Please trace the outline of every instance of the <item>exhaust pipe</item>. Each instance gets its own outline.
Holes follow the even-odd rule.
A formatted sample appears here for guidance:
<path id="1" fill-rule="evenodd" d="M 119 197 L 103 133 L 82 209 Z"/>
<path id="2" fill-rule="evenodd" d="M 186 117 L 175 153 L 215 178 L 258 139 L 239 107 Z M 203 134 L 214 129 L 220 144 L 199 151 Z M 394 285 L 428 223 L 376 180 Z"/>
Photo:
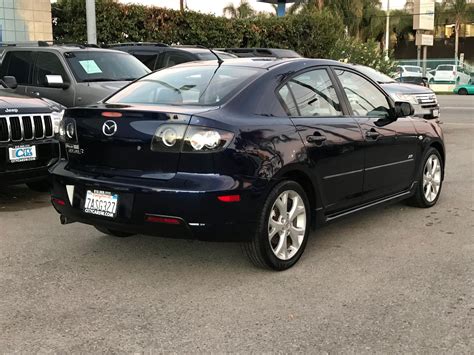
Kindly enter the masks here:
<path id="1" fill-rule="evenodd" d="M 61 225 L 65 225 L 70 224 L 76 222 L 63 215 L 60 215 L 60 221 Z"/>

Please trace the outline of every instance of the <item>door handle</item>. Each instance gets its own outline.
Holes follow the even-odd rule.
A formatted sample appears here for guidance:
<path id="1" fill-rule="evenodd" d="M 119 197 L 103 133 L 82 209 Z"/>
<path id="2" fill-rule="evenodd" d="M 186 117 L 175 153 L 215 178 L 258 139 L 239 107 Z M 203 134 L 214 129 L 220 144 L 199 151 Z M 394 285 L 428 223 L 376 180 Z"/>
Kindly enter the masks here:
<path id="1" fill-rule="evenodd" d="M 372 128 L 371 130 L 365 132 L 367 133 L 365 134 L 367 138 L 373 139 L 377 139 L 381 134 L 379 132 Z"/>
<path id="2" fill-rule="evenodd" d="M 40 96 L 40 92 L 36 91 L 31 91 L 30 93 L 35 96 Z"/>
<path id="3" fill-rule="evenodd" d="M 323 135 L 316 131 L 314 135 L 310 135 L 306 137 L 307 142 L 310 143 L 321 144 L 328 139 Z"/>

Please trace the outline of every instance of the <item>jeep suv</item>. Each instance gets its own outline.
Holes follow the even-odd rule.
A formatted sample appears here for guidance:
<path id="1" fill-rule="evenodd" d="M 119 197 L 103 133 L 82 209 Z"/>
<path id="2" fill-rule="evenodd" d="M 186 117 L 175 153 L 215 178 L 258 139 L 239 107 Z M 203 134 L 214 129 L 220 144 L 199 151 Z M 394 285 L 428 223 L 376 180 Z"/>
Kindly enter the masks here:
<path id="1" fill-rule="evenodd" d="M 48 190 L 48 168 L 56 162 L 60 155 L 59 143 L 55 138 L 58 131 L 59 123 L 64 112 L 64 107 L 48 99 L 32 98 L 16 94 L 13 89 L 16 88 L 16 80 L 12 77 L 5 77 L 0 83 L 0 186 L 25 183 L 32 189 L 42 191 Z"/>
<path id="2" fill-rule="evenodd" d="M 107 47 L 126 52 L 136 57 L 150 69 L 152 70 L 156 70 L 187 62 L 194 61 L 215 60 L 217 59 L 215 54 L 207 48 L 200 46 L 185 46 L 177 45 L 169 46 L 163 43 L 141 42 L 132 42 L 130 43 L 120 43 L 108 45 Z M 216 50 L 215 53 L 223 60 L 237 58 L 237 55 Z"/>
<path id="3" fill-rule="evenodd" d="M 89 105 L 97 102 L 108 96 L 132 81 L 148 73 L 149 69 L 134 57 L 121 51 L 87 47 L 80 45 L 49 45 L 45 42 L 40 42 L 36 45 L 32 44 L 10 44 L 3 47 L 3 51 L 0 57 L 1 62 L 0 77 L 7 76 L 15 76 L 18 83 L 16 93 L 36 97 L 44 97 L 55 101 L 67 107 Z"/>

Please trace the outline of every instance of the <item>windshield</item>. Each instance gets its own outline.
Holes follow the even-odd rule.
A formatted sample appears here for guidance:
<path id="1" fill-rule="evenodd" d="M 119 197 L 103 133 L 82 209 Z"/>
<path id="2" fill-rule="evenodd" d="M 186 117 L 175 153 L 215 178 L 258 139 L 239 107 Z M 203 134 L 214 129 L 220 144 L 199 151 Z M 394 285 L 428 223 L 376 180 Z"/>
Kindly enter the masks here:
<path id="1" fill-rule="evenodd" d="M 201 65 L 190 67 L 174 67 L 155 72 L 128 86 L 114 95 L 105 102 L 109 103 L 138 104 L 196 105 L 202 106 L 220 104 L 255 78 L 263 70 L 256 68 L 239 67 L 233 66 Z"/>
<path id="2" fill-rule="evenodd" d="M 372 68 L 359 65 L 355 67 L 364 74 L 371 78 L 373 80 L 379 83 L 390 83 L 395 82 L 395 80 L 388 76 Z"/>
<path id="3" fill-rule="evenodd" d="M 90 82 L 113 81 L 131 81 L 143 76 L 151 71 L 136 58 L 126 53 L 121 53 L 109 51 L 78 51 L 76 52 L 66 52 L 65 56 L 69 65 L 73 72 L 77 82 Z"/>

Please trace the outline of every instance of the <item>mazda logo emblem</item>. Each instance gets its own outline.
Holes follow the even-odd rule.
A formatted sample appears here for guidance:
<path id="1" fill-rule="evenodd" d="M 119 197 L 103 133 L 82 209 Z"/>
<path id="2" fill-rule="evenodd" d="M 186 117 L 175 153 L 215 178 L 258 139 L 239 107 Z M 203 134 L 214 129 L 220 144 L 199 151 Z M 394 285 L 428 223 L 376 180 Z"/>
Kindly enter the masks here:
<path id="1" fill-rule="evenodd" d="M 103 124 L 102 131 L 104 135 L 109 136 L 113 136 L 117 131 L 117 127 L 118 129 L 116 122 L 112 121 L 113 120 L 108 120 Z"/>

